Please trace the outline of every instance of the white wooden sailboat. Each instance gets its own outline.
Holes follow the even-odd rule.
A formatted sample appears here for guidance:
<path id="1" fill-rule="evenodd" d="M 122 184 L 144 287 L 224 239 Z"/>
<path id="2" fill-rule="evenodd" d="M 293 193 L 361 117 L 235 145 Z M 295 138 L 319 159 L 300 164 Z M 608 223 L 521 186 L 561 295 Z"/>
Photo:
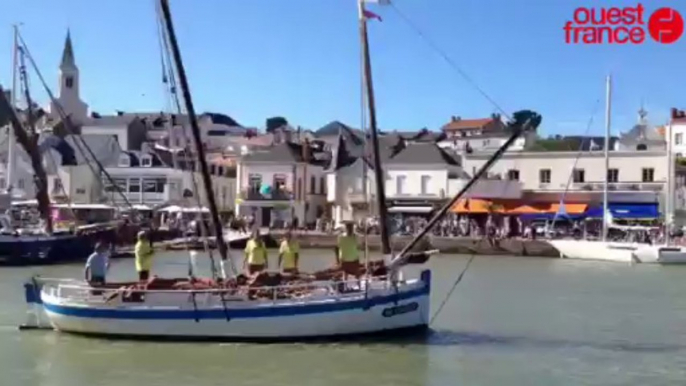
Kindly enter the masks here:
<path id="1" fill-rule="evenodd" d="M 309 276 L 276 285 L 251 286 L 239 284 L 238 278 L 207 280 L 185 279 L 160 279 L 161 285 L 152 286 L 154 280 L 148 283 L 118 283 L 96 288 L 80 281 L 35 278 L 25 284 L 26 298 L 31 307 L 29 327 L 49 326 L 60 331 L 91 335 L 138 338 L 250 340 L 298 340 L 310 338 L 339 338 L 358 335 L 389 333 L 395 334 L 427 329 L 429 321 L 429 303 L 432 285 L 430 270 L 423 270 L 418 278 L 405 279 L 400 271 L 404 265 L 426 262 L 428 253 L 409 253 L 412 246 L 442 218 L 459 198 L 472 186 L 527 128 L 540 125 L 540 116 L 530 111 L 516 113 L 511 125 L 513 135 L 473 177 L 454 198 L 441 209 L 417 238 L 393 259 L 387 269 L 387 274 L 367 275 L 358 281 L 348 283 L 332 279 L 318 280 Z M 159 1 L 192 128 L 204 180 L 205 191 L 213 192 L 199 136 L 197 122 L 171 20 L 168 0 Z M 373 145 L 378 152 L 371 83 L 364 0 L 359 0 L 360 28 L 365 56 L 365 69 Z M 212 194 L 207 198 L 217 234 L 222 234 Z M 231 262 L 224 241 L 219 237 L 217 242 L 223 262 Z M 379 181 L 384 181 L 377 154 L 374 173 Z M 385 196 L 376 194 L 380 208 L 385 208 Z M 207 288 L 198 288 L 197 283 L 203 283 Z"/>

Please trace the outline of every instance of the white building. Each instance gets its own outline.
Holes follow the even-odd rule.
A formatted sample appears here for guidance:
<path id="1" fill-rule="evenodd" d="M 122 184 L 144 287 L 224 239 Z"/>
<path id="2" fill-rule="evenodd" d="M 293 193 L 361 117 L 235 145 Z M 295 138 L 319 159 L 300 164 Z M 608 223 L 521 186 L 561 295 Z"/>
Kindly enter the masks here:
<path id="1" fill-rule="evenodd" d="M 452 149 L 459 152 L 486 151 L 494 151 L 503 145 L 512 134 L 508 129 L 506 124 L 499 114 L 493 114 L 491 117 L 475 119 L 462 119 L 461 117 L 453 116 L 450 121 L 442 127 L 445 137 L 438 144 L 440 147 Z M 532 131 L 525 134 L 516 140 L 514 144 L 507 150 L 511 151 L 521 151 L 534 142 L 536 138 L 536 133 Z"/>
<path id="2" fill-rule="evenodd" d="M 245 216 L 252 215 L 259 226 L 268 226 L 273 223 L 278 224 L 297 221 L 299 225 L 312 224 L 325 213 L 326 199 L 326 182 L 324 168 L 328 160 L 317 158 L 322 154 L 316 152 L 308 141 L 301 144 L 284 142 L 263 151 L 256 151 L 241 157 L 237 167 L 237 176 L 236 193 L 238 197 L 236 213 Z"/>
<path id="3" fill-rule="evenodd" d="M 389 213 L 400 215 L 416 215 L 425 216 L 430 214 L 458 192 L 469 181 L 469 176 L 463 171 L 455 154 L 440 148 L 435 142 L 408 141 L 401 137 L 392 135 L 382 137 L 380 150 L 385 183 L 384 188 Z M 354 143 L 345 135 L 341 134 L 334 148 L 332 162 L 328 170 L 327 180 L 329 193 L 327 198 L 330 204 L 334 221 L 338 224 L 342 221 L 357 220 L 376 213 L 374 197 L 376 193 L 373 167 L 362 154 L 361 146 Z M 508 181 L 484 180 L 478 182 L 470 191 L 468 197 L 490 198 L 493 190 L 498 192 L 498 197 L 521 198 L 521 190 L 518 182 Z M 367 176 L 366 183 L 364 178 L 365 172 Z"/>
<path id="4" fill-rule="evenodd" d="M 113 180 L 114 184 L 105 175 L 101 178 L 108 200 L 122 205 L 127 201 L 131 204 L 140 204 L 152 207 L 170 203 L 177 203 L 186 205 L 197 206 L 198 196 L 201 204 L 206 207 L 207 203 L 205 191 L 200 173 L 173 168 L 169 165 L 155 152 L 137 151 L 122 151 L 119 155 L 116 163 L 105 168 Z M 236 186 L 234 178 L 216 173 L 211 176 L 215 200 L 220 211 L 233 211 L 234 207 Z M 198 187 L 198 192 L 196 197 L 193 178 Z M 119 192 L 113 185 L 119 186 Z"/>

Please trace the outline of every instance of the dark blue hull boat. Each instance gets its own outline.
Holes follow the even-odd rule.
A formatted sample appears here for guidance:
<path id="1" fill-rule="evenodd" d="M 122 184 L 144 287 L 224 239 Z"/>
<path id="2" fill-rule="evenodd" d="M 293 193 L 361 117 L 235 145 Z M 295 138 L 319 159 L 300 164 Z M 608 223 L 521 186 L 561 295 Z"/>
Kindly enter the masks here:
<path id="1" fill-rule="evenodd" d="M 64 262 L 85 261 L 93 251 L 96 243 L 100 241 L 113 242 L 116 236 L 115 229 L 104 229 L 84 234 L 73 234 L 69 233 L 55 234 L 51 236 L 38 234 L 30 235 L 16 235 L 0 234 L 0 265 L 38 265 L 60 263 Z"/>

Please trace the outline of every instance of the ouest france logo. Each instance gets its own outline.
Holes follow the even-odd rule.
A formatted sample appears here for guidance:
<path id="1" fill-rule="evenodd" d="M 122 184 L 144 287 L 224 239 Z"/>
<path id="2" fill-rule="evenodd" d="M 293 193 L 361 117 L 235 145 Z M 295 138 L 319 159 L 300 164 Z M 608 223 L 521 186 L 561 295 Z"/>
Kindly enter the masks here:
<path id="1" fill-rule="evenodd" d="M 567 21 L 563 27 L 566 44 L 616 44 L 620 45 L 631 44 L 638 45 L 644 43 L 649 36 L 656 42 L 664 44 L 672 44 L 680 40 L 684 32 L 684 19 L 678 11 L 669 7 L 662 7 L 647 15 L 644 6 L 640 3 L 635 6 L 625 7 L 610 7 L 606 8 L 598 7 L 593 8 L 581 7 L 575 9 L 571 20 Z"/>

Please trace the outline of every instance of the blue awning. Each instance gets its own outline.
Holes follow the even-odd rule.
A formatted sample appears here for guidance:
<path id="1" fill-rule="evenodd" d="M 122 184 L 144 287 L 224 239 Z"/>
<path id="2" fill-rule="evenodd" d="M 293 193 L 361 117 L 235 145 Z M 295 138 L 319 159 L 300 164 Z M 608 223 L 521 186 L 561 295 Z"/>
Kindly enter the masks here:
<path id="1" fill-rule="evenodd" d="M 532 213 L 530 214 L 524 214 L 520 215 L 520 219 L 525 220 L 531 221 L 536 220 L 547 220 L 552 221 L 555 217 L 555 213 Z M 556 221 L 577 220 L 585 217 L 585 214 L 570 214 L 558 213 L 557 216 Z"/>
<path id="2" fill-rule="evenodd" d="M 617 219 L 654 219 L 660 217 L 659 207 L 657 203 L 611 203 L 608 205 L 613 217 Z M 590 207 L 585 213 L 585 216 L 591 218 L 603 218 L 603 206 Z"/>

